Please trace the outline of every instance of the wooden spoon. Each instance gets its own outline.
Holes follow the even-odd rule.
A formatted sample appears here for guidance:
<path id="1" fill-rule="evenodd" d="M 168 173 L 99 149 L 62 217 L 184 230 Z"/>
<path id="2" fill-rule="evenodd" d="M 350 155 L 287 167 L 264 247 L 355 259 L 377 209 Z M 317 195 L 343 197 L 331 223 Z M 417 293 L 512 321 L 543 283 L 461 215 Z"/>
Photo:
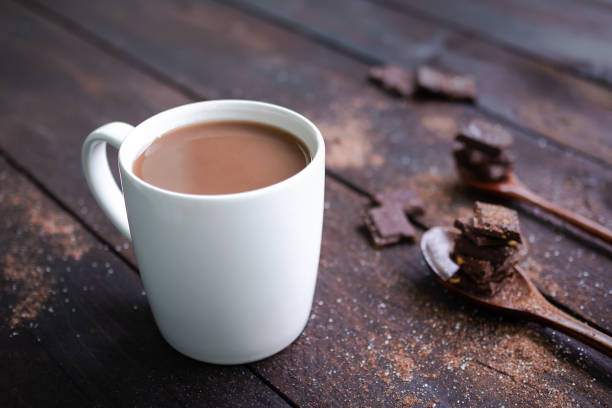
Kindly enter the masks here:
<path id="1" fill-rule="evenodd" d="M 452 292 L 486 308 L 525 320 L 537 322 L 551 327 L 575 338 L 607 355 L 612 357 L 612 337 L 605 334 L 583 323 L 550 304 L 543 296 L 520 267 L 515 266 L 516 272 L 497 294 L 490 296 L 482 295 L 468 291 L 456 284 L 450 283 L 450 279 L 460 268 L 452 261 L 450 254 L 459 231 L 450 227 L 433 227 L 424 233 L 421 240 L 421 250 L 425 260 L 437 281 Z"/>
<path id="2" fill-rule="evenodd" d="M 460 170 L 459 173 L 463 181 L 468 185 L 473 188 L 505 197 L 522 200 L 526 202 L 537 206 L 555 215 L 600 238 L 609 243 L 612 243 L 612 231 L 609 229 L 593 221 L 582 216 L 562 208 L 544 199 L 526 187 L 512 171 L 505 181 L 493 182 L 480 181 Z"/>

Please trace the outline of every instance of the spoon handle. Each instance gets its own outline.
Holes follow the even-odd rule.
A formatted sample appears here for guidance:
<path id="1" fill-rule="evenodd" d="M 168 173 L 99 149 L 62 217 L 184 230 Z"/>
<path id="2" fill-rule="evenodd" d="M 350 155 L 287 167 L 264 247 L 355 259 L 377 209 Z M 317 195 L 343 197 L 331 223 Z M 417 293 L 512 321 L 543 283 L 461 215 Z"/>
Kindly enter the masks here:
<path id="1" fill-rule="evenodd" d="M 538 310 L 531 310 L 529 312 L 534 320 L 558 330 L 594 348 L 612 358 L 612 337 L 605 334 L 578 320 L 550 304 L 543 298 L 543 307 Z"/>
<path id="2" fill-rule="evenodd" d="M 612 231 L 605 227 L 587 218 L 562 208 L 541 197 L 524 186 L 520 184 L 514 184 L 512 190 L 508 192 L 516 198 L 521 199 L 529 203 L 537 206 L 553 214 L 566 221 L 571 223 L 588 232 L 600 238 L 609 243 L 612 243 Z"/>

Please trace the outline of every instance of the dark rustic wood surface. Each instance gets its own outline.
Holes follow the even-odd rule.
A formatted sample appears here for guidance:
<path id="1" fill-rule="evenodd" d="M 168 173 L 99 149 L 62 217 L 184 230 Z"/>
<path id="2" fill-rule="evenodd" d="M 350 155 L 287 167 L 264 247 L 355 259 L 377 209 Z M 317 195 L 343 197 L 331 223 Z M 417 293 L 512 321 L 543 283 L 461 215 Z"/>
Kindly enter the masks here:
<path id="1" fill-rule="evenodd" d="M 607 31 L 596 26 L 612 22 L 612 12 L 603 5 L 585 1 L 554 10 L 551 1 L 530 7 L 513 2 L 467 2 L 462 12 L 446 13 L 453 7 L 428 7 L 426 2 L 233 1 L 228 4 L 206 1 L 27 1 L 0 4 L 0 188 L 1 302 L 0 343 L 0 406 L 175 406 L 610 406 L 612 395 L 612 360 L 553 330 L 509 320 L 473 308 L 438 287 L 426 270 L 416 245 L 406 244 L 383 250 L 373 250 L 361 227 L 359 212 L 368 205 L 367 193 L 394 187 L 416 187 L 429 204 L 425 225 L 448 224 L 481 196 L 462 187 L 454 174 L 449 145 L 458 126 L 472 116 L 498 120 L 515 132 L 518 176 L 544 197 L 612 227 L 612 94 L 606 82 L 609 53 L 594 52 L 605 44 Z M 298 341 L 276 356 L 247 366 L 219 367 L 195 362 L 179 355 L 163 342 L 151 318 L 130 247 L 96 206 L 80 173 L 80 145 L 88 131 L 112 119 L 136 123 L 163 109 L 196 100 L 226 97 L 253 98 L 282 104 L 306 114 L 322 129 L 328 149 L 325 225 L 319 277 L 310 323 Z M 528 206 L 505 202 L 518 208 L 532 258 L 529 269 L 539 288 L 563 308 L 608 332 L 612 331 L 612 248 Z M 424 61 L 446 69 L 477 74 L 482 96 L 475 107 L 434 101 L 395 100 L 364 81 L 369 64 L 392 62 L 412 67 Z M 527 43 L 512 29 L 489 30 L 498 10 L 508 10 L 506 23 L 530 24 L 534 41 Z M 487 24 L 464 13 L 486 15 Z"/>
<path id="2" fill-rule="evenodd" d="M 307 2 L 275 0 L 252 1 L 246 0 L 232 0 L 231 2 L 275 22 L 290 26 L 317 40 L 366 62 L 389 62 L 411 67 L 424 63 L 460 73 L 471 73 L 477 75 L 479 92 L 478 109 L 520 128 L 527 129 L 533 134 L 576 149 L 608 163 L 612 162 L 612 145 L 608 136 L 612 119 L 612 93 L 608 88 L 599 86 L 552 68 L 546 64 L 517 54 L 484 41 L 480 38 L 474 38 L 435 22 L 412 15 L 403 9 L 395 10 L 364 0 L 343 0 L 331 2 L 316 0 Z M 576 131 L 581 131 L 582 138 L 576 139 Z M 334 18 L 343 14 L 346 18 Z"/>
<path id="3" fill-rule="evenodd" d="M 602 80 L 612 85 L 612 55 L 609 51 L 609 45 L 612 40 L 611 9 L 600 4 L 595 0 L 506 0 L 490 2 L 485 0 L 469 0 L 458 2 L 448 2 L 440 0 L 376 0 L 392 5 L 396 8 L 408 8 L 414 12 L 420 11 L 419 17 L 442 21 L 454 28 L 527 54 L 535 58 L 549 61 L 554 65 L 559 66 L 596 80 Z"/>
<path id="4" fill-rule="evenodd" d="M 451 223 L 455 215 L 471 206 L 475 197 L 460 193 L 454 174 L 450 143 L 459 124 L 481 113 L 471 107 L 435 102 L 428 103 L 393 100 L 364 81 L 368 65 L 337 54 L 302 37 L 215 3 L 184 2 L 180 8 L 163 1 L 131 2 L 130 13 L 139 14 L 149 29 L 161 33 L 166 24 L 176 28 L 159 39 L 142 34 L 143 28 L 135 27 L 123 18 L 113 18 L 113 7 L 79 7 L 79 3 L 52 3 L 84 28 L 94 29 L 112 46 L 137 57 L 164 75 L 181 79 L 185 85 L 206 97 L 232 96 L 261 99 L 290 106 L 311 116 L 322 130 L 328 142 L 328 167 L 368 191 L 392 187 L 415 187 L 432 202 L 428 217 L 431 223 Z M 607 203 L 612 170 L 607 166 L 589 161 L 568 151 L 543 143 L 539 138 L 517 131 L 518 173 L 533 189 L 556 202 L 590 217 L 597 217 L 608 226 L 612 224 L 612 209 Z M 612 325 L 608 311 L 612 306 L 612 299 L 606 292 L 611 285 L 609 250 L 602 255 L 595 251 L 588 251 L 597 261 L 584 260 L 569 252 L 578 250 L 574 242 L 562 238 L 558 244 L 555 230 L 540 227 L 540 232 L 533 235 L 545 243 L 532 251 L 536 260 L 542 259 L 548 266 L 540 285 L 544 290 L 554 276 L 559 288 L 551 286 L 547 292 L 580 313 L 611 329 Z M 600 282 L 597 288 L 578 286 L 581 276 L 563 273 L 563 269 L 587 267 L 586 262 L 592 263 L 587 273 Z M 184 66 L 176 62 L 185 54 L 191 59 L 208 61 L 212 53 L 214 60 L 195 69 L 191 63 Z M 193 17 L 193 24 L 180 24 L 186 9 Z M 279 85 L 278 71 L 295 77 Z M 227 21 L 238 21 L 231 25 L 240 28 L 227 31 Z M 323 104 L 312 103 L 313 99 L 327 102 Z M 278 58 L 288 52 L 292 58 Z M 262 76 L 253 78 L 252 72 L 258 72 Z M 570 256 L 579 263 L 566 261 Z M 215 47 L 224 50 L 216 55 Z M 249 43 L 243 39 L 248 34 Z"/>

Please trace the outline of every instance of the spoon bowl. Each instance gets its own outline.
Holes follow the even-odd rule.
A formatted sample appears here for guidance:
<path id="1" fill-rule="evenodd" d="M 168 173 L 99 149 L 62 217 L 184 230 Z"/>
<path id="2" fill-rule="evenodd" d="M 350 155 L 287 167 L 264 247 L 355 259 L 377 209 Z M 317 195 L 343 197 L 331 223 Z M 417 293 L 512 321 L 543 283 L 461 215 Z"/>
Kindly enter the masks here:
<path id="1" fill-rule="evenodd" d="M 453 293 L 485 308 L 521 319 L 537 322 L 551 327 L 563 332 L 587 344 L 609 356 L 612 356 L 612 337 L 605 334 L 585 324 L 557 308 L 548 302 L 532 282 L 523 269 L 518 266 L 514 267 L 515 273 L 509 277 L 500 291 L 491 297 L 477 292 L 468 290 L 453 282 L 453 277 L 460 268 L 451 258 L 454 242 L 460 232 L 452 227 L 433 227 L 424 233 L 421 239 L 420 245 L 423 257 L 434 277 L 439 283 Z"/>

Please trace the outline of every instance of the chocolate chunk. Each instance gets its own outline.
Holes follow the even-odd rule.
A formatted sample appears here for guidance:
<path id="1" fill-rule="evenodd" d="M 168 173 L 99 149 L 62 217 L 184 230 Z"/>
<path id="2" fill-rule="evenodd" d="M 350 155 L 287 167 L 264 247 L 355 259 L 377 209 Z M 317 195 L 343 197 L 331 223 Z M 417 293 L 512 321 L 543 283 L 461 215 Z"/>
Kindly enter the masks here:
<path id="1" fill-rule="evenodd" d="M 513 135 L 499 125 L 495 124 L 479 119 L 473 119 L 467 126 L 463 127 L 455 139 L 469 147 L 494 155 L 498 155 L 502 154 L 503 150 L 509 148 L 513 143 Z"/>
<path id="2" fill-rule="evenodd" d="M 494 265 L 495 271 L 495 275 L 500 276 L 504 276 L 512 272 L 513 266 L 519 262 L 523 257 L 523 253 L 519 251 L 515 254 L 507 258 L 503 263 L 498 265 Z"/>
<path id="3" fill-rule="evenodd" d="M 409 96 L 413 93 L 414 87 L 414 81 L 413 74 L 409 71 L 399 66 L 391 65 L 384 65 L 386 66 L 371 67 L 369 73 L 369 79 L 390 93 L 397 96 Z"/>
<path id="4" fill-rule="evenodd" d="M 399 204 L 407 214 L 416 216 L 424 214 L 424 204 L 419 195 L 415 190 L 405 189 L 400 190 L 393 190 L 381 193 L 375 194 L 374 199 L 376 203 L 383 206 L 387 204 Z"/>
<path id="5" fill-rule="evenodd" d="M 407 219 L 401 206 L 397 204 L 386 204 L 382 206 L 371 208 L 363 216 L 364 221 L 370 233 L 375 246 L 380 247 L 396 243 L 403 239 L 415 240 L 415 231 L 413 227 Z"/>
<path id="6" fill-rule="evenodd" d="M 478 246 L 493 246 L 506 245 L 509 241 L 506 239 L 496 238 L 485 236 L 479 235 L 471 229 L 472 222 L 472 218 L 464 218 L 460 219 L 455 219 L 454 226 L 462 232 L 464 236 L 471 240 L 475 244 Z"/>
<path id="7" fill-rule="evenodd" d="M 478 281 L 485 279 L 491 279 L 495 272 L 494 266 L 491 262 L 484 260 L 477 259 L 472 257 L 459 254 L 455 253 L 453 257 L 455 261 L 460 267 L 463 272 L 471 276 L 473 280 Z"/>
<path id="8" fill-rule="evenodd" d="M 497 205 L 489 204 L 477 201 L 474 205 L 474 212 L 475 216 L 472 221 L 471 229 L 476 233 L 491 237 L 512 240 L 520 243 L 522 242 L 518 218 L 516 211 Z"/>
<path id="9" fill-rule="evenodd" d="M 465 218 L 458 218 L 460 219 L 455 219 L 454 223 L 454 227 L 458 229 L 463 233 L 467 232 L 466 231 L 469 227 L 470 222 L 469 219 Z"/>
<path id="10" fill-rule="evenodd" d="M 468 229 L 464 234 L 467 238 L 471 240 L 475 245 L 484 247 L 506 245 L 509 240 L 495 238 L 484 236 L 479 236 L 474 234 Z"/>
<path id="11" fill-rule="evenodd" d="M 456 254 L 475 258 L 492 262 L 494 264 L 501 264 L 509 257 L 515 255 L 518 251 L 518 247 L 505 245 L 499 246 L 490 246 L 488 247 L 475 245 L 472 241 L 462 235 L 455 242 L 455 246 L 454 250 Z"/>
<path id="12" fill-rule="evenodd" d="M 477 283 L 482 283 L 488 281 L 499 281 L 510 275 L 513 271 L 512 266 L 516 263 L 518 258 L 514 256 L 509 258 L 502 266 L 497 266 L 489 261 L 454 253 L 453 258 L 460 268 L 465 274 L 469 275 L 472 280 Z"/>
<path id="13" fill-rule="evenodd" d="M 475 281 L 471 276 L 467 274 L 463 271 L 460 271 L 457 275 L 460 279 L 460 284 L 464 289 L 488 296 L 492 296 L 500 292 L 502 288 L 512 280 L 514 273 L 509 274 L 511 275 L 506 276 L 500 280 L 480 281 Z"/>
<path id="14" fill-rule="evenodd" d="M 457 278 L 459 284 L 467 290 L 476 293 L 491 295 L 498 293 L 515 272 L 514 265 L 525 255 L 518 243 L 522 241 L 516 212 L 504 207 L 475 201 L 474 208 L 474 217 L 457 219 L 454 224 L 462 233 L 455 239 L 452 257 L 460 268 L 460 273 Z"/>
<path id="15" fill-rule="evenodd" d="M 514 162 L 514 156 L 511 154 L 505 151 L 499 154 L 491 155 L 476 149 L 461 146 L 461 147 L 453 149 L 453 155 L 458 163 L 467 166 L 477 166 L 493 164 L 497 164 L 509 166 Z"/>
<path id="16" fill-rule="evenodd" d="M 416 81 L 419 91 L 433 94 L 445 97 L 449 99 L 472 101 L 476 99 L 477 93 L 476 82 L 474 76 L 464 75 L 460 75 L 445 73 L 429 66 L 422 66 L 417 69 Z"/>
<path id="17" fill-rule="evenodd" d="M 509 166 L 494 164 L 475 166 L 464 166 L 458 163 L 458 171 L 464 176 L 486 182 L 498 182 L 507 179 L 513 169 Z"/>

